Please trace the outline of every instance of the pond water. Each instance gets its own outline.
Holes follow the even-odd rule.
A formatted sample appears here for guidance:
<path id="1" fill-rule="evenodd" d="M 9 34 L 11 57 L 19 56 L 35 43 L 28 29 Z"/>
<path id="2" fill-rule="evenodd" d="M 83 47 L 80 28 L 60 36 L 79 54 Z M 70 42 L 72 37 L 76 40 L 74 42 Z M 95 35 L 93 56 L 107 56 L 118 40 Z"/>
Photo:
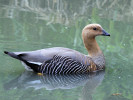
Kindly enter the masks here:
<path id="1" fill-rule="evenodd" d="M 132 13 L 133 6 L 133 0 L 111 0 L 113 1 L 105 0 L 52 0 L 0 0 L 0 100 L 133 100 L 133 60 L 133 11 Z M 106 60 L 106 70 L 97 73 L 93 73 L 86 75 L 78 75 L 56 76 L 38 76 L 34 73 L 25 71 L 24 67 L 22 66 L 20 62 L 2 53 L 4 50 L 11 51 L 23 51 L 34 50 L 51 47 L 65 47 L 77 50 L 87 55 L 87 52 L 83 45 L 81 35 L 82 28 L 89 23 L 97 23 L 101 24 L 104 29 L 111 34 L 111 37 L 97 37 L 97 41 L 105 56 Z"/>

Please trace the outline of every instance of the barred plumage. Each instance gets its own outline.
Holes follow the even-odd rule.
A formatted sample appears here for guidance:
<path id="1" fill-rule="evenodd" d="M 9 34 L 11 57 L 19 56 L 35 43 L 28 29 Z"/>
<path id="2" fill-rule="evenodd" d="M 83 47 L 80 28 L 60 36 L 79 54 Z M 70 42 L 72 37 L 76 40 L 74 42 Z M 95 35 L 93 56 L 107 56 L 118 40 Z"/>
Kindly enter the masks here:
<path id="1" fill-rule="evenodd" d="M 88 72 L 87 68 L 88 70 L 89 65 L 84 65 L 81 63 L 72 59 L 73 58 L 67 57 L 65 57 L 56 55 L 52 57 L 54 58 L 52 59 L 51 59 L 45 62 L 40 66 L 38 70 L 40 71 L 38 72 L 49 74 L 66 74 L 81 73 L 86 73 Z"/>

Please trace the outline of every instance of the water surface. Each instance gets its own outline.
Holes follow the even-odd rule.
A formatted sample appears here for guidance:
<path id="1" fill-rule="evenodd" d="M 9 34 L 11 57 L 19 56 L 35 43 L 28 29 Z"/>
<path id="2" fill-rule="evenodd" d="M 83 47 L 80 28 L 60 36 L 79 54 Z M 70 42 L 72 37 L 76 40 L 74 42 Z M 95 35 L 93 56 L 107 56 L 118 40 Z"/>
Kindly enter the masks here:
<path id="1" fill-rule="evenodd" d="M 132 10 L 133 0 L 123 0 L 125 1 L 117 0 L 112 1 L 102 0 L 72 0 L 74 1 L 66 0 L 4 0 L 0 0 L 0 65 L 0 96 L 1 100 L 133 100 L 133 61 L 132 62 L 133 56 L 133 17 Z M 89 23 L 98 23 L 102 25 L 105 30 L 111 34 L 111 37 L 97 37 L 98 45 L 99 43 L 101 49 L 102 49 L 106 59 L 106 70 L 101 72 L 86 75 L 51 76 L 37 76 L 35 73 L 27 72 L 21 64 L 20 62 L 5 55 L 3 53 L 4 50 L 13 51 L 23 51 L 34 50 L 51 47 L 65 47 L 77 50 L 85 54 L 87 54 L 86 50 L 83 45 L 81 35 L 82 28 Z"/>

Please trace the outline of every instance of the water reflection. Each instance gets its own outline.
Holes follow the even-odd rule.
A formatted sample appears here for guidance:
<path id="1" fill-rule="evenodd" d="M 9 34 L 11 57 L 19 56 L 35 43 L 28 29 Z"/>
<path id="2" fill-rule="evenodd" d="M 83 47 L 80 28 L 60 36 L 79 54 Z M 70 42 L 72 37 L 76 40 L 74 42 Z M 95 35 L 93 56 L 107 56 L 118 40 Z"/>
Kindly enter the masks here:
<path id="1" fill-rule="evenodd" d="M 105 71 L 101 71 L 93 73 L 88 74 L 84 74 L 80 75 L 82 74 L 72 75 L 49 75 L 39 76 L 34 73 L 26 71 L 23 74 L 18 77 L 14 79 L 9 82 L 4 84 L 4 88 L 5 90 L 14 89 L 19 89 L 24 88 L 22 89 L 26 88 L 25 89 L 33 87 L 36 91 L 38 89 L 45 88 L 46 90 L 63 89 L 70 89 L 75 88 L 80 86 L 84 86 L 83 91 L 84 93 L 88 93 L 88 90 L 90 94 L 102 81 L 104 77 Z"/>

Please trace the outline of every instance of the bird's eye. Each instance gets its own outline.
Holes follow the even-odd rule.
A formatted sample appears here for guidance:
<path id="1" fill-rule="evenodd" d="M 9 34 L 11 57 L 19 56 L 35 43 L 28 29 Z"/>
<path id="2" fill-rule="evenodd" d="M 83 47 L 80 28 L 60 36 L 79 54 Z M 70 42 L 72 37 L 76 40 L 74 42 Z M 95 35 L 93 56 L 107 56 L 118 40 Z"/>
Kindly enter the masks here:
<path id="1" fill-rule="evenodd" d="M 93 30 L 97 30 L 97 28 L 93 28 Z"/>

